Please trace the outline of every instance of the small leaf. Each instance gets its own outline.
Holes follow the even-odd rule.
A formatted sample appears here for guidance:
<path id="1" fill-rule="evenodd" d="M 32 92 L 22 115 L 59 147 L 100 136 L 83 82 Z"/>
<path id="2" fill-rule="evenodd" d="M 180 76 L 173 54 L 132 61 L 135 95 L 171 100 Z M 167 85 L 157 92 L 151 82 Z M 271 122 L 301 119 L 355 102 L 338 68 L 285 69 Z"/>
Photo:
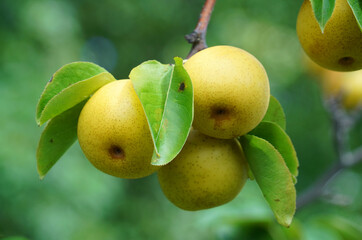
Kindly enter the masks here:
<path id="1" fill-rule="evenodd" d="M 164 165 L 171 161 L 181 150 L 186 140 L 192 124 L 193 116 L 193 89 L 191 81 L 186 71 L 183 67 L 181 58 L 175 58 L 175 66 L 164 65 L 156 61 L 148 61 L 133 69 L 130 74 L 130 78 L 145 110 L 146 115 L 151 131 L 155 147 L 154 154 L 152 160 L 152 165 Z"/>
<path id="2" fill-rule="evenodd" d="M 78 82 L 84 80 L 91 78 L 99 74 L 107 71 L 99 66 L 95 64 L 87 62 L 76 62 L 65 65 L 56 72 L 54 74 L 51 79 L 47 84 L 42 94 L 37 106 L 37 111 L 36 115 L 37 123 L 40 125 L 50 119 L 49 115 L 54 117 L 51 110 L 47 110 L 46 116 L 41 116 L 44 114 L 43 112 L 47 105 L 53 98 L 59 94 L 65 89 Z M 87 98 L 92 93 L 96 90 L 94 86 L 89 92 L 92 92 L 84 97 L 79 101 L 74 103 L 71 107 L 75 105 L 81 101 Z M 92 85 L 81 84 L 81 88 L 83 89 Z M 78 99 L 81 99 L 81 94 L 85 94 L 86 92 L 84 89 L 83 92 L 79 94 Z M 94 90 L 93 92 L 90 91 Z"/>
<path id="3" fill-rule="evenodd" d="M 240 138 L 240 139 L 246 158 L 256 180 L 265 198 L 269 204 L 278 222 L 282 225 L 287 227 L 291 224 L 296 208 L 296 191 L 293 183 L 291 174 L 282 157 L 280 154 L 270 143 L 263 139 L 252 135 L 246 135 Z"/>
<path id="4" fill-rule="evenodd" d="M 322 32 L 324 32 L 324 29 L 326 24 L 332 15 L 335 5 L 335 0 L 310 0 L 314 14 L 320 26 Z"/>
<path id="5" fill-rule="evenodd" d="M 347 0 L 356 18 L 358 24 L 362 32 L 362 1 L 360 0 Z"/>
<path id="6" fill-rule="evenodd" d="M 249 134 L 262 138 L 266 140 L 274 146 L 282 156 L 291 173 L 293 177 L 293 182 L 296 183 L 296 178 L 298 175 L 298 170 L 299 164 L 295 150 L 291 140 L 287 134 L 283 130 L 280 126 L 274 123 L 270 122 L 262 122 L 251 132 Z"/>
<path id="7" fill-rule="evenodd" d="M 286 129 L 286 120 L 284 112 L 282 107 L 278 100 L 275 97 L 271 96 L 270 95 L 270 99 L 268 108 L 266 113 L 262 121 L 273 122 L 277 124 L 284 130 Z"/>
<path id="8" fill-rule="evenodd" d="M 65 111 L 87 98 L 96 91 L 100 88 L 106 84 L 116 80 L 111 74 L 107 72 L 103 72 L 93 77 L 75 83 L 64 89 L 58 94 L 51 99 L 44 108 L 39 120 L 40 125 Z"/>
<path id="9" fill-rule="evenodd" d="M 160 155 L 154 154 L 152 160 L 152 165 L 164 165 L 168 163 L 177 156 L 177 155 L 181 150 L 187 138 L 191 128 L 193 117 L 193 89 L 190 77 L 183 67 L 183 59 L 176 57 L 175 59 L 175 64 L 172 77 L 165 104 L 164 111 L 156 142 L 156 148 L 159 154 Z"/>
<path id="10" fill-rule="evenodd" d="M 83 101 L 77 105 L 61 114 L 49 121 L 42 134 L 38 144 L 37 153 L 37 166 L 40 177 L 42 179 L 52 167 L 65 152 L 75 141 L 77 138 L 77 124 L 79 115 L 86 101 Z"/>
<path id="11" fill-rule="evenodd" d="M 162 64 L 154 60 L 149 60 L 136 67 L 131 71 L 129 77 L 131 80 L 135 90 L 141 102 L 146 115 L 151 132 L 151 134 L 154 144 L 155 144 L 157 138 L 158 132 L 162 118 L 167 95 L 167 93 L 172 75 L 173 67 L 169 65 Z M 157 154 L 159 149 L 155 149 Z"/>

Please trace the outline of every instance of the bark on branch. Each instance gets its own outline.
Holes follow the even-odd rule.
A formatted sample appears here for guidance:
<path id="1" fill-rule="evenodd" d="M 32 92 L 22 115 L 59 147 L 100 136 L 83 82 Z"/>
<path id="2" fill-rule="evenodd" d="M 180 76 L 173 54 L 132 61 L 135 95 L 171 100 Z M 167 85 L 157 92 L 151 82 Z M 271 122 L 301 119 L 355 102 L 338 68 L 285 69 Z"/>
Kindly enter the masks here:
<path id="1" fill-rule="evenodd" d="M 216 0 L 206 0 L 202 10 L 200 16 L 199 20 L 195 29 L 192 33 L 186 35 L 185 38 L 188 42 L 188 43 L 192 44 L 192 47 L 186 59 L 190 58 L 193 55 L 199 51 L 203 50 L 203 49 L 207 48 L 206 39 L 206 35 L 207 29 L 213 9 L 216 2 Z"/>
<path id="2" fill-rule="evenodd" d="M 361 109 L 351 113 L 347 113 L 342 106 L 341 100 L 341 96 L 328 99 L 326 103 L 326 107 L 330 111 L 334 135 L 334 142 L 338 159 L 336 163 L 325 172 L 321 176 L 316 182 L 297 198 L 297 210 L 305 206 L 324 195 L 324 191 L 329 182 L 345 169 L 355 165 L 362 161 L 362 146 L 353 151 L 348 151 L 347 146 L 349 141 L 348 134 L 355 124 L 361 117 Z"/>

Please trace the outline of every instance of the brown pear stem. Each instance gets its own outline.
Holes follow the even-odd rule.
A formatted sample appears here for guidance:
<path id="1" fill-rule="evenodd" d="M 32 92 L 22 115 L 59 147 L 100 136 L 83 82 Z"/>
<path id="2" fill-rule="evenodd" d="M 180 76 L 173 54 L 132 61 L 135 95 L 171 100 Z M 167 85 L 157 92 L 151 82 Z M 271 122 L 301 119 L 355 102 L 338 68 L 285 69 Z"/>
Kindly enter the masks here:
<path id="1" fill-rule="evenodd" d="M 186 59 L 190 58 L 193 55 L 199 51 L 203 50 L 203 49 L 207 48 L 206 39 L 206 35 L 207 29 L 216 0 L 206 0 L 201 12 L 199 20 L 195 29 L 192 33 L 185 35 L 185 39 L 189 42 L 188 43 L 192 44 L 192 47 Z"/>

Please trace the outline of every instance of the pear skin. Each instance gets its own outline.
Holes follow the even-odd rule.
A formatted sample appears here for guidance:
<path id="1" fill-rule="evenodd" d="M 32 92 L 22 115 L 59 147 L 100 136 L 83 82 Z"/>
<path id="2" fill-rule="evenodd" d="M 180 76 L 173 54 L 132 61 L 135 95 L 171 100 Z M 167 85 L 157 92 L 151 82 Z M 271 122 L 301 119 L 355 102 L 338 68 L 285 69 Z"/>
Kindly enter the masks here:
<path id="1" fill-rule="evenodd" d="M 338 96 L 340 93 L 342 98 L 342 103 L 345 109 L 349 110 L 353 110 L 362 107 L 362 70 L 350 72 L 340 72 L 325 70 L 324 74 L 321 76 L 322 82 L 322 86 L 324 93 L 328 96 Z"/>
<path id="2" fill-rule="evenodd" d="M 187 60 L 184 66 L 188 73 L 192 81 L 194 89 L 194 118 L 193 127 L 206 135 L 217 138 L 226 139 L 231 139 L 245 134 L 257 126 L 264 116 L 268 107 L 270 95 L 269 81 L 265 70 L 261 63 L 251 54 L 239 48 L 228 46 L 215 46 L 203 50 L 197 53 Z"/>
<path id="3" fill-rule="evenodd" d="M 241 146 L 236 139 L 218 139 L 206 136 L 195 130 L 192 130 L 182 150 L 174 160 L 161 168 L 158 172 L 158 179 L 165 196 L 175 205 L 182 209 L 192 211 L 211 208 L 224 204 L 235 198 L 244 185 L 247 179 L 247 166 Z"/>
<path id="4" fill-rule="evenodd" d="M 80 146 L 88 160 L 98 169 L 108 174 L 118 177 L 131 179 L 144 177 L 149 175 L 156 171 L 159 167 L 150 165 L 154 147 L 147 120 L 140 101 L 138 98 L 130 80 L 119 80 L 110 83 L 104 86 L 95 93 L 86 104 L 81 112 L 78 123 L 78 138 Z"/>
<path id="5" fill-rule="evenodd" d="M 313 61 L 325 68 L 336 71 L 354 71 L 362 68 L 362 32 L 359 27 L 351 8 L 346 0 L 336 0 L 335 7 L 331 17 L 326 24 L 323 34 L 313 12 L 310 0 L 305 0 L 302 5 L 297 18 L 297 33 L 300 42 L 304 50 Z"/>

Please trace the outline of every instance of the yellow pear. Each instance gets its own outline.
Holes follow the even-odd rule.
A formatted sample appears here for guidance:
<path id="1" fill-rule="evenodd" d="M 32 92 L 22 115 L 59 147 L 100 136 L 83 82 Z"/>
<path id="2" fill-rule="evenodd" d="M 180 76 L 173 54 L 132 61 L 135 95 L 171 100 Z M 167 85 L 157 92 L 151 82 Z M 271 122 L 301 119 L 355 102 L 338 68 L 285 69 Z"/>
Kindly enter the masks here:
<path id="1" fill-rule="evenodd" d="M 95 93 L 86 104 L 81 112 L 78 123 L 78 137 L 79 143 L 85 155 L 94 166 L 105 173 L 122 178 L 139 178 L 147 176 L 156 171 L 160 167 L 152 166 L 150 162 L 152 157 L 154 147 L 146 118 L 140 101 L 138 98 L 130 80 L 119 80 L 110 83 L 104 86 Z"/>
<path id="2" fill-rule="evenodd" d="M 351 72 L 338 72 L 325 70 L 322 76 L 322 85 L 324 93 L 328 96 L 336 96 L 341 93 L 342 97 L 342 103 L 345 108 L 349 110 L 352 110 L 362 106 L 362 70 Z"/>
<path id="3" fill-rule="evenodd" d="M 174 160 L 161 168 L 158 172 L 158 178 L 163 192 L 170 201 L 181 209 L 193 211 L 215 207 L 226 203 L 232 200 L 240 191 L 244 185 L 247 179 L 247 167 L 244 155 L 241 147 L 237 140 L 233 139 L 216 139 L 202 134 L 196 130 L 192 130 L 182 150 Z"/>
<path id="4" fill-rule="evenodd" d="M 362 69 L 362 32 L 358 25 L 355 17 L 347 1 L 348 0 L 336 0 L 335 7 L 331 17 L 326 24 L 323 34 L 316 19 L 311 5 L 310 0 L 305 0 L 302 5 L 297 20 L 297 33 L 302 47 L 311 59 L 320 65 L 326 68 L 337 71 L 352 71 Z"/>
<path id="5" fill-rule="evenodd" d="M 332 71 L 322 67 L 311 61 L 309 57 L 305 56 L 303 59 L 303 61 L 309 74 L 314 75 L 321 85 L 324 94 L 328 97 L 336 97 L 341 95 L 342 99 L 342 103 L 344 107 L 348 110 L 353 110 L 357 108 L 362 107 L 362 70 L 348 72 L 344 72 Z"/>
<path id="6" fill-rule="evenodd" d="M 216 46 L 202 50 L 191 57 L 184 65 L 192 81 L 194 89 L 194 118 L 193 127 L 206 135 L 217 138 L 228 139 L 243 135 L 250 131 L 257 126 L 264 116 L 268 107 L 270 94 L 269 81 L 265 70 L 261 63 L 251 54 L 239 48 L 228 46 Z"/>

